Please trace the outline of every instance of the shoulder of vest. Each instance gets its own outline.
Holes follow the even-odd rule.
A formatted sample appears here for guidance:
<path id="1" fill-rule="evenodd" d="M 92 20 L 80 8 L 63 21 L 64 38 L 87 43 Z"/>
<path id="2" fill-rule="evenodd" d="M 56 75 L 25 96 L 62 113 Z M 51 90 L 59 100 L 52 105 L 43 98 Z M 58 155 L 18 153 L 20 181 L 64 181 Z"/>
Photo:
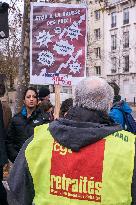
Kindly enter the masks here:
<path id="1" fill-rule="evenodd" d="M 38 138 L 42 139 L 40 138 L 44 138 L 45 134 L 47 137 L 49 133 L 50 133 L 48 127 L 49 129 L 49 124 L 45 124 L 37 126 L 34 128 L 34 139 L 38 137 Z"/>
<path id="2" fill-rule="evenodd" d="M 122 131 L 118 131 L 116 132 L 124 134 L 130 136 L 131 136 L 135 138 L 136 138 L 136 135 L 132 133 L 125 130 L 120 130 Z"/>
<path id="3" fill-rule="evenodd" d="M 36 131 L 46 129 L 48 129 L 49 126 L 49 122 L 48 124 L 44 124 L 37 126 L 34 128 Z"/>
<path id="4" fill-rule="evenodd" d="M 136 139 L 136 135 L 130 132 L 123 130 L 119 130 L 121 131 L 117 131 L 110 135 L 112 136 L 120 138 L 124 141 L 128 141 L 129 139 L 129 141 L 134 142 Z"/>

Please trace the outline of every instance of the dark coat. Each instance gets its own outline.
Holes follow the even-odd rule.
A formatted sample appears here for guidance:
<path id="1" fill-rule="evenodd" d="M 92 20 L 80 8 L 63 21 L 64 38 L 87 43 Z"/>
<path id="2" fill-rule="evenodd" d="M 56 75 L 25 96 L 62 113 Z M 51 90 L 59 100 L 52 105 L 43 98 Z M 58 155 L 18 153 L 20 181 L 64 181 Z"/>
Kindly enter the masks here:
<path id="1" fill-rule="evenodd" d="M 0 166 L 2 166 L 6 163 L 8 162 L 7 157 L 7 155 L 5 147 L 5 135 L 4 126 L 3 117 L 3 113 L 1 101 L 0 102 Z"/>
<path id="2" fill-rule="evenodd" d="M 15 159 L 22 146 L 27 139 L 32 136 L 34 131 L 34 127 L 35 127 L 42 124 L 47 123 L 49 122 L 47 118 L 46 119 L 39 110 L 34 111 L 30 117 L 28 119 L 25 112 L 24 114 L 24 110 L 21 110 L 23 111 L 15 115 L 12 119 L 8 129 L 6 144 L 7 148 L 8 157 L 11 162 L 14 162 Z"/>

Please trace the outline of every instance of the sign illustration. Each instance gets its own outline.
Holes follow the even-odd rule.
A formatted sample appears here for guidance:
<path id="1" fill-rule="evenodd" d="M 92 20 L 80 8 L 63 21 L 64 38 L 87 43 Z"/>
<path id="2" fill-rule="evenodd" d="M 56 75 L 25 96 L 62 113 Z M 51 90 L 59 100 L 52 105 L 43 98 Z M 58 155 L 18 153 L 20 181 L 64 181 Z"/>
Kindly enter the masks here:
<path id="1" fill-rule="evenodd" d="M 58 84 L 70 86 L 75 84 L 85 76 L 85 69 L 86 47 L 86 9 L 85 5 L 56 4 L 38 3 L 31 3 L 31 27 L 30 50 L 30 82 L 33 84 Z"/>

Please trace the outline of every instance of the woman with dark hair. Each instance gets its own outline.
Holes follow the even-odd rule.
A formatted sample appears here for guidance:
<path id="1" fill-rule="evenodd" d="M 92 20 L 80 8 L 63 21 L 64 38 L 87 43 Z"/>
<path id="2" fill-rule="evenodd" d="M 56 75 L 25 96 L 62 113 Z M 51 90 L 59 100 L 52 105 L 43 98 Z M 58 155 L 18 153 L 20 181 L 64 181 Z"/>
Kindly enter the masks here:
<path id="1" fill-rule="evenodd" d="M 9 126 L 8 130 L 6 143 L 9 161 L 14 162 L 15 159 L 24 142 L 30 137 L 33 135 L 34 127 L 36 127 L 36 126 L 47 122 L 47 120 L 37 108 L 38 102 L 38 94 L 35 88 L 34 87 L 31 87 L 27 88 L 24 94 L 24 104 L 21 111 L 13 117 Z"/>

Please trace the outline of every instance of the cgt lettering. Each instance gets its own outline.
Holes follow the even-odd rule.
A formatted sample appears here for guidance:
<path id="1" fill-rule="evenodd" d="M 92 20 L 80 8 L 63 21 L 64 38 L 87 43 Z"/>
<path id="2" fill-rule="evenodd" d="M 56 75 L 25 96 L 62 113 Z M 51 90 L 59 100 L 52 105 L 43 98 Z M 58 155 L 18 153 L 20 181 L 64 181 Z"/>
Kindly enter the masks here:
<path id="1" fill-rule="evenodd" d="M 67 154 L 68 153 L 72 154 L 71 153 L 73 152 L 71 150 L 65 147 L 64 147 L 58 143 L 56 142 L 55 142 L 53 147 L 53 151 L 58 152 L 61 154 L 59 155 L 63 155 L 63 156 Z"/>

